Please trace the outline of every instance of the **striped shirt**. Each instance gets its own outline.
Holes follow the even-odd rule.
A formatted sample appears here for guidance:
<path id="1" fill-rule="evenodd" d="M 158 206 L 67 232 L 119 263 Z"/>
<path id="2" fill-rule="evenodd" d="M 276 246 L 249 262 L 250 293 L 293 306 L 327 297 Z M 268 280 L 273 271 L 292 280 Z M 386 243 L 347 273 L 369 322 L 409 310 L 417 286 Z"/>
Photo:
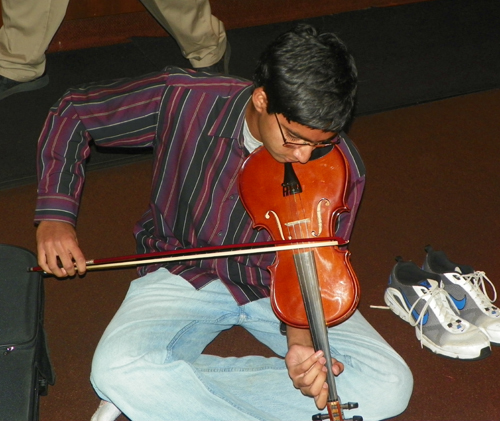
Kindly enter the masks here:
<path id="1" fill-rule="evenodd" d="M 69 90 L 51 110 L 40 136 L 38 170 L 39 181 L 36 220 L 64 221 L 75 225 L 85 176 L 85 162 L 90 152 L 89 142 L 93 140 L 99 147 L 153 148 L 153 178 L 149 207 L 134 229 L 138 253 L 267 241 L 271 239 L 265 230 L 256 231 L 239 198 L 237 181 L 240 168 L 248 154 L 244 146 L 242 133 L 246 107 L 252 92 L 251 82 L 231 77 L 211 76 L 172 67 L 140 78 L 115 81 L 105 84 L 93 84 Z M 164 264 L 172 273 L 182 276 L 197 289 L 216 279 L 221 279 L 240 305 L 269 295 L 270 277 L 267 267 L 273 263 L 274 254 L 262 254 L 198 260 Z M 364 184 L 364 169 L 354 147 L 342 142 L 351 164 L 351 185 L 360 195 Z M 350 235 L 354 214 L 340 223 L 339 234 Z M 140 275 L 156 270 L 160 265 L 150 265 L 139 268 Z"/>

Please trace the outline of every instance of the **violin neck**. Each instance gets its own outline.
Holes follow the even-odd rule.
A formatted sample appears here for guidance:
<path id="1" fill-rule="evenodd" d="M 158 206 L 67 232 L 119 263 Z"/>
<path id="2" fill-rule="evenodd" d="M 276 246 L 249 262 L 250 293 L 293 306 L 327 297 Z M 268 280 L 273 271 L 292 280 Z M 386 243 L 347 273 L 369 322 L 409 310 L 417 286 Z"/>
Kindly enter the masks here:
<path id="1" fill-rule="evenodd" d="M 326 359 L 327 375 L 327 381 L 329 388 L 329 402 L 338 401 L 335 379 L 332 369 L 332 365 L 328 335 L 319 285 L 314 255 L 314 251 L 310 250 L 305 252 L 298 252 L 294 254 L 294 259 L 306 313 L 315 351 L 322 350 Z"/>

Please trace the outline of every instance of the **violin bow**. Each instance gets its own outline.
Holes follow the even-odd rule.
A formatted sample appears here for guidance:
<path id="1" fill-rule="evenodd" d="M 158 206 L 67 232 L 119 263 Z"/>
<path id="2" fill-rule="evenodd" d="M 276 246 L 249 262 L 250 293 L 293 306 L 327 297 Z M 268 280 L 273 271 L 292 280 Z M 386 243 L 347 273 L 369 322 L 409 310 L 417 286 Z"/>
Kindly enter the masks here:
<path id="1" fill-rule="evenodd" d="M 99 259 L 86 260 L 87 270 L 96 270 L 122 268 L 160 263 L 186 261 L 187 260 L 208 259 L 232 256 L 275 252 L 285 250 L 289 250 L 333 246 L 341 246 L 345 245 L 349 242 L 336 237 L 326 237 L 322 238 L 298 239 L 250 243 L 246 243 L 235 245 L 226 245 L 174 250 L 170 251 L 130 255 Z M 42 272 L 46 274 L 40 266 L 28 267 L 28 272 Z"/>

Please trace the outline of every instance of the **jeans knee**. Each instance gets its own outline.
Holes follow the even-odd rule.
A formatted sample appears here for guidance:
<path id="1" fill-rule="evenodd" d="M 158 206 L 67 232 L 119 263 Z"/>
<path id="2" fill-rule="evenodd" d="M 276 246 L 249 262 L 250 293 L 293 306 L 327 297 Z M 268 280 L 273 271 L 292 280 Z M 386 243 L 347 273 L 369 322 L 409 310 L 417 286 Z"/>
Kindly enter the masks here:
<path id="1" fill-rule="evenodd" d="M 133 359 L 125 352 L 124 348 L 120 349 L 111 345 L 106 341 L 99 344 L 96 350 L 92 361 L 91 376 L 91 382 L 97 392 L 101 397 L 110 400 L 113 391 L 118 389 L 120 384 L 126 383 L 126 367 L 133 363 Z"/>
<path id="2" fill-rule="evenodd" d="M 110 400 L 108 391 L 113 389 L 113 384 L 112 384 L 115 380 L 118 373 L 115 373 L 116 370 L 110 366 L 108 359 L 103 356 L 102 353 L 98 353 L 96 352 L 93 358 L 91 370 L 91 382 L 98 395 L 100 395 L 101 399 Z"/>
<path id="3" fill-rule="evenodd" d="M 351 395 L 347 394 L 342 400 L 349 401 L 358 402 L 359 406 L 359 414 L 367 421 L 382 420 L 394 417 L 400 414 L 407 408 L 411 395 L 413 387 L 413 377 L 411 372 L 407 365 L 400 357 L 393 354 L 394 358 L 384 358 L 384 364 L 377 367 L 370 367 L 366 366 L 361 369 L 355 383 L 350 385 L 355 394 Z"/>
<path id="4" fill-rule="evenodd" d="M 399 364 L 396 364 L 391 372 L 387 377 L 387 381 L 383 386 L 379 388 L 378 399 L 382 407 L 387 408 L 387 414 L 385 414 L 384 418 L 389 418 L 397 416 L 406 410 L 413 390 L 413 376 L 409 368 L 402 360 Z"/>

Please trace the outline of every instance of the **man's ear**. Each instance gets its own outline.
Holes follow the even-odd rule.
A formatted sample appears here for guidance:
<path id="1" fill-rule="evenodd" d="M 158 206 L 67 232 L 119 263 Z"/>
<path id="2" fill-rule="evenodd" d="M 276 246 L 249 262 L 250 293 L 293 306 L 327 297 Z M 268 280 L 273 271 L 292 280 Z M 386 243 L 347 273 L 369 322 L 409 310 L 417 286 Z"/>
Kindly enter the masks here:
<path id="1" fill-rule="evenodd" d="M 255 88 L 252 94 L 252 99 L 255 109 L 260 113 L 267 113 L 267 107 L 268 103 L 267 96 L 262 86 L 257 88 Z"/>

